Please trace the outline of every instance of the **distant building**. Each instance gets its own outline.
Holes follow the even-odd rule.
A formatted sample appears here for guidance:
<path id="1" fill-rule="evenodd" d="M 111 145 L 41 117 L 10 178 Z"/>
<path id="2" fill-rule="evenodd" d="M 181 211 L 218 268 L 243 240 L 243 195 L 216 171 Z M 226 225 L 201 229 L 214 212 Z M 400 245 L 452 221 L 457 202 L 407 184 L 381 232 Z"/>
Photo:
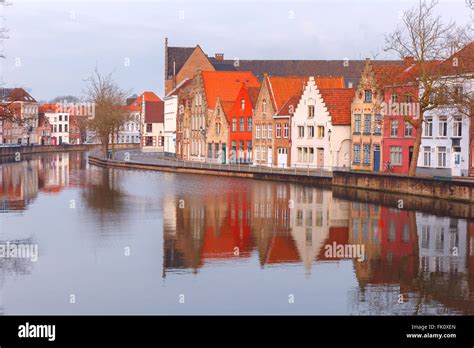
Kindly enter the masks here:
<path id="1" fill-rule="evenodd" d="M 0 88 L 0 102 L 4 105 L 8 105 L 9 110 L 14 113 L 13 119 L 5 119 L 1 120 L 0 131 L 0 142 L 4 144 L 21 144 L 23 145 L 38 144 L 38 103 L 31 95 L 22 88 Z"/>
<path id="2" fill-rule="evenodd" d="M 164 103 L 157 95 L 152 92 L 145 92 L 134 102 L 136 106 L 140 107 L 140 116 L 141 124 L 140 128 L 141 140 L 141 147 L 142 151 L 149 151 L 162 152 L 164 149 Z"/>
<path id="3" fill-rule="evenodd" d="M 48 120 L 52 130 L 51 133 L 51 138 L 53 145 L 60 145 L 64 143 L 70 143 L 69 138 L 69 112 L 58 112 L 64 110 L 60 110 L 57 104 L 45 104 L 40 106 L 40 111 Z"/>

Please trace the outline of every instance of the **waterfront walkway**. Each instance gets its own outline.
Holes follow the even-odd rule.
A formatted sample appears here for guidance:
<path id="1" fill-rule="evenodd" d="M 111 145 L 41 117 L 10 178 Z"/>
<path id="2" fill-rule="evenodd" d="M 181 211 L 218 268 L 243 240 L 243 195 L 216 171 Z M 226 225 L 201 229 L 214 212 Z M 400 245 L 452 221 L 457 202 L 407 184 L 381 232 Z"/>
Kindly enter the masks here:
<path id="1" fill-rule="evenodd" d="M 163 153 L 151 152 L 142 152 L 138 149 L 132 149 L 130 150 L 124 150 L 116 151 L 114 160 L 122 162 L 127 162 L 140 164 L 144 164 L 182 168 L 208 169 L 209 170 L 237 172 L 260 173 L 291 174 L 300 176 L 325 177 L 332 178 L 332 172 L 331 168 L 321 168 L 306 166 L 308 167 L 298 167 L 288 168 L 265 166 L 259 166 L 252 164 L 226 164 L 191 161 L 185 161 L 170 157 L 166 157 Z M 92 156 L 104 159 L 97 151 Z"/>

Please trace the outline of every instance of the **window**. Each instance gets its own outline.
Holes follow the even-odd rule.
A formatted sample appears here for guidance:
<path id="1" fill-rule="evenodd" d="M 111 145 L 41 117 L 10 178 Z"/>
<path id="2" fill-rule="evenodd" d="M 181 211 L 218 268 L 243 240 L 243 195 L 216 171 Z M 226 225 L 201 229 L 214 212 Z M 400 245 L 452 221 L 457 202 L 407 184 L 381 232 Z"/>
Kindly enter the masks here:
<path id="1" fill-rule="evenodd" d="M 308 159 L 308 149 L 307 147 L 303 147 L 303 162 L 305 162 L 306 163 Z"/>
<path id="2" fill-rule="evenodd" d="M 252 155 L 252 142 L 251 140 L 247 140 L 247 157 L 248 161 L 251 161 Z"/>
<path id="3" fill-rule="evenodd" d="M 256 127 L 255 138 L 258 139 L 260 138 L 260 125 L 256 125 Z"/>
<path id="4" fill-rule="evenodd" d="M 361 131 L 361 114 L 354 114 L 354 133 L 360 133 Z"/>
<path id="5" fill-rule="evenodd" d="M 284 124 L 284 129 L 283 136 L 284 138 L 288 138 L 289 134 L 289 124 Z"/>
<path id="6" fill-rule="evenodd" d="M 304 126 L 298 126 L 298 136 L 299 138 L 303 138 L 304 136 Z"/>
<path id="7" fill-rule="evenodd" d="M 354 144 L 354 156 L 353 161 L 355 164 L 359 164 L 360 162 L 360 144 Z"/>
<path id="8" fill-rule="evenodd" d="M 208 151 L 207 158 L 212 158 L 212 144 L 210 143 L 208 143 Z"/>
<path id="9" fill-rule="evenodd" d="M 324 126 L 318 126 L 317 129 L 317 136 L 320 138 L 324 138 L 325 134 L 325 130 Z"/>
<path id="10" fill-rule="evenodd" d="M 371 128 L 371 114 L 364 114 L 364 133 L 366 134 L 370 134 Z"/>
<path id="11" fill-rule="evenodd" d="M 68 121 L 68 117 L 69 116 L 65 115 L 64 120 L 67 121 Z"/>
<path id="12" fill-rule="evenodd" d="M 268 139 L 272 139 L 273 133 L 272 135 L 273 131 L 273 126 L 274 125 L 270 124 L 268 126 Z"/>
<path id="13" fill-rule="evenodd" d="M 391 96 L 391 100 L 392 104 L 397 103 L 398 103 L 398 94 L 392 94 Z"/>
<path id="14" fill-rule="evenodd" d="M 311 147 L 309 149 L 309 163 L 313 163 L 314 161 L 314 149 L 315 148 Z"/>
<path id="15" fill-rule="evenodd" d="M 277 124 L 276 125 L 276 138 L 280 138 L 281 136 L 281 124 L 279 123 Z"/>
<path id="16" fill-rule="evenodd" d="M 245 108 L 245 100 L 243 97 L 241 100 L 241 110 L 244 110 Z"/>
<path id="17" fill-rule="evenodd" d="M 302 147 L 298 147 L 297 149 L 298 155 L 298 162 L 302 162 Z"/>
<path id="18" fill-rule="evenodd" d="M 146 132 L 152 132 L 152 124 L 151 123 L 147 123 L 146 128 Z"/>
<path id="19" fill-rule="evenodd" d="M 314 126 L 308 126 L 307 128 L 308 138 L 314 138 Z"/>
<path id="20" fill-rule="evenodd" d="M 240 132 L 244 132 L 245 130 L 245 121 L 244 117 L 240 117 Z"/>
<path id="21" fill-rule="evenodd" d="M 406 103 L 412 103 L 413 101 L 413 96 L 409 93 L 407 93 L 405 97 Z"/>
<path id="22" fill-rule="evenodd" d="M 391 122 L 391 131 L 390 133 L 391 137 L 397 137 L 398 133 L 398 119 L 392 119 Z"/>
<path id="23" fill-rule="evenodd" d="M 462 85 L 458 85 L 453 88 L 453 101 L 454 103 L 458 103 L 462 102 L 463 96 L 463 87 Z"/>
<path id="24" fill-rule="evenodd" d="M 409 122 L 405 122 L 404 127 L 405 125 L 404 132 L 404 136 L 407 137 L 412 137 L 413 135 L 413 127 Z"/>
<path id="25" fill-rule="evenodd" d="M 237 128 L 237 120 L 234 116 L 234 118 L 232 118 L 232 131 L 235 132 L 236 132 Z"/>
<path id="26" fill-rule="evenodd" d="M 438 167 L 446 167 L 446 147 L 438 147 Z"/>
<path id="27" fill-rule="evenodd" d="M 374 134 L 381 134 L 382 119 L 382 115 L 381 114 L 377 114 L 375 115 L 374 130 Z"/>
<path id="28" fill-rule="evenodd" d="M 252 117 L 247 117 L 247 132 L 252 132 Z"/>
<path id="29" fill-rule="evenodd" d="M 315 106 L 313 105 L 308 105 L 308 118 L 314 118 Z"/>
<path id="30" fill-rule="evenodd" d="M 260 160 L 260 148 L 258 145 L 255 150 L 255 152 L 256 160 Z"/>
<path id="31" fill-rule="evenodd" d="M 216 159 L 220 158 L 219 157 L 219 144 L 215 144 L 214 157 Z"/>
<path id="32" fill-rule="evenodd" d="M 266 99 L 263 99 L 262 102 L 262 113 L 264 113 L 265 115 L 266 111 Z"/>
<path id="33" fill-rule="evenodd" d="M 427 137 L 432 137 L 432 129 L 433 131 L 432 118 L 430 117 L 428 118 L 426 118 L 425 121 L 424 136 Z"/>
<path id="34" fill-rule="evenodd" d="M 427 146 L 423 147 L 423 165 L 426 167 L 430 167 L 431 165 L 431 147 Z"/>
<path id="35" fill-rule="evenodd" d="M 370 144 L 364 144 L 363 147 L 363 163 L 367 165 L 370 164 Z"/>
<path id="36" fill-rule="evenodd" d="M 68 126 L 66 123 L 64 126 L 64 132 L 68 132 Z"/>
<path id="37" fill-rule="evenodd" d="M 400 146 L 390 146 L 390 161 L 392 165 L 402 165 L 402 147 Z"/>
<path id="38" fill-rule="evenodd" d="M 145 137 L 145 146 L 153 146 L 153 138 L 152 136 L 149 136 Z"/>
<path id="39" fill-rule="evenodd" d="M 62 132 L 62 124 L 60 124 L 58 126 L 59 128 L 59 132 Z"/>
<path id="40" fill-rule="evenodd" d="M 365 90 L 364 97 L 364 102 L 367 103 L 371 103 L 372 101 L 372 91 L 370 90 Z"/>
<path id="41" fill-rule="evenodd" d="M 62 115 L 59 115 L 59 121 L 62 121 Z"/>
<path id="42" fill-rule="evenodd" d="M 439 118 L 439 136 L 444 137 L 448 136 L 447 135 L 447 117 L 443 116 Z"/>
<path id="43" fill-rule="evenodd" d="M 216 128 L 216 134 L 219 135 L 220 135 L 221 131 L 221 124 L 219 123 L 217 123 L 215 124 Z"/>
<path id="44" fill-rule="evenodd" d="M 462 118 L 460 117 L 456 117 L 454 118 L 453 131 L 453 136 L 456 137 L 461 137 L 462 135 Z"/>
<path id="45" fill-rule="evenodd" d="M 264 145 L 262 148 L 262 161 L 265 161 L 266 159 L 266 148 Z"/>
<path id="46" fill-rule="evenodd" d="M 266 125 L 262 125 L 262 139 L 265 139 L 266 137 L 267 129 Z"/>

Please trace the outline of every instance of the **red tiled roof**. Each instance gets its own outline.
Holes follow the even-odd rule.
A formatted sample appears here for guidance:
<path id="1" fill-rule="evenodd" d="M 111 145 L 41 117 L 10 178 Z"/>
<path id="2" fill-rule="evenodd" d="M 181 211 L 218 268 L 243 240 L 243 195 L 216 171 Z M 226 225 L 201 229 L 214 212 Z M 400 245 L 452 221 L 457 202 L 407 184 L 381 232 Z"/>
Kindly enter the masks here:
<path id="1" fill-rule="evenodd" d="M 351 125 L 351 105 L 353 101 L 355 94 L 355 89 L 321 89 L 320 92 L 323 99 L 326 107 L 331 117 L 332 125 Z"/>
<path id="2" fill-rule="evenodd" d="M 145 102 L 145 123 L 163 123 L 164 121 L 164 102 L 160 100 L 158 101 L 151 101 Z"/>
<path id="3" fill-rule="evenodd" d="M 294 96 L 300 96 L 306 86 L 309 77 L 305 76 L 275 77 L 267 76 L 267 81 L 270 91 L 272 102 L 275 110 L 280 110 L 289 99 Z M 320 88 L 344 88 L 344 77 L 315 77 L 315 83 Z"/>
<path id="4" fill-rule="evenodd" d="M 396 81 L 398 77 L 402 74 L 405 69 L 405 66 L 395 65 L 377 65 L 372 67 L 372 71 L 373 69 L 375 79 L 378 87 L 382 88 L 388 85 L 393 85 Z"/>
<path id="5" fill-rule="evenodd" d="M 247 93 L 249 97 L 253 107 L 255 108 L 255 107 L 261 87 L 247 87 Z"/>
<path id="6" fill-rule="evenodd" d="M 221 103 L 223 110 L 222 110 L 224 113 L 229 123 L 231 122 L 231 112 L 234 102 L 228 101 L 223 101 L 219 102 Z"/>
<path id="7" fill-rule="evenodd" d="M 214 108 L 216 103 L 217 97 L 220 97 L 221 101 L 234 101 L 241 87 L 241 83 L 245 83 L 249 87 L 260 87 L 260 83 L 256 77 L 250 72 L 233 72 L 211 71 L 203 71 L 202 76 L 207 102 L 209 108 Z"/>
<path id="8" fill-rule="evenodd" d="M 442 64 L 443 68 L 443 72 L 446 74 L 457 74 L 461 73 L 474 72 L 474 41 L 472 41 L 443 62 Z"/>
<path id="9" fill-rule="evenodd" d="M 292 96 L 287 100 L 276 114 L 279 116 L 288 116 L 290 115 L 290 111 L 294 112 L 295 111 L 300 99 L 301 95 L 294 95 L 296 96 Z M 290 110 L 290 107 L 292 107 L 292 110 Z"/>

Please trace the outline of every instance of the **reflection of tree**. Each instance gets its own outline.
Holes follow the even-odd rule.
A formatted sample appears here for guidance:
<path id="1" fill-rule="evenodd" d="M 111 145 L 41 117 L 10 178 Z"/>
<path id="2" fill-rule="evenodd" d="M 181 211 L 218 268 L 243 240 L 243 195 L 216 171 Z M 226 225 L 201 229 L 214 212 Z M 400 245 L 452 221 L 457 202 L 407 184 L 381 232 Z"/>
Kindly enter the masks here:
<path id="1" fill-rule="evenodd" d="M 101 221 L 106 215 L 124 213 L 124 195 L 119 188 L 117 173 L 117 171 L 102 168 L 97 171 L 93 172 L 94 178 L 92 178 L 91 183 L 83 192 L 83 198 L 88 207 L 101 217 Z"/>

